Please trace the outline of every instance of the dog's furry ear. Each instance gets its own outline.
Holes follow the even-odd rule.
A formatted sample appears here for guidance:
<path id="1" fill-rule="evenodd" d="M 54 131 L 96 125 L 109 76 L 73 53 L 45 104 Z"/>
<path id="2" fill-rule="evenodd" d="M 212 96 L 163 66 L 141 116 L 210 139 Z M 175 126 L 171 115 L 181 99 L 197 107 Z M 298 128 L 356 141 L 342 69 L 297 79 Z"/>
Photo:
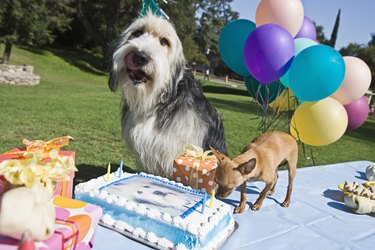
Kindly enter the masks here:
<path id="1" fill-rule="evenodd" d="M 113 70 L 113 54 L 117 45 L 115 44 L 113 44 L 108 47 L 106 55 L 106 60 L 107 72 L 109 72 L 108 85 L 112 92 L 114 92 L 117 90 L 118 86 L 116 73 Z"/>
<path id="2" fill-rule="evenodd" d="M 130 34 L 130 29 L 128 28 L 125 32 L 120 35 L 116 42 L 109 45 L 106 55 L 107 72 L 109 72 L 109 74 L 108 85 L 112 92 L 115 92 L 118 88 L 119 84 L 118 79 L 117 70 L 114 69 L 114 57 L 113 59 L 114 54 L 125 42 L 129 36 Z"/>
<path id="3" fill-rule="evenodd" d="M 256 165 L 256 159 L 254 158 L 238 166 L 236 169 L 237 170 L 243 175 L 247 175 L 251 173 L 255 167 Z"/>
<path id="4" fill-rule="evenodd" d="M 109 74 L 109 76 L 108 85 L 112 92 L 116 92 L 116 91 L 118 87 L 118 82 L 116 74 L 112 69 Z"/>

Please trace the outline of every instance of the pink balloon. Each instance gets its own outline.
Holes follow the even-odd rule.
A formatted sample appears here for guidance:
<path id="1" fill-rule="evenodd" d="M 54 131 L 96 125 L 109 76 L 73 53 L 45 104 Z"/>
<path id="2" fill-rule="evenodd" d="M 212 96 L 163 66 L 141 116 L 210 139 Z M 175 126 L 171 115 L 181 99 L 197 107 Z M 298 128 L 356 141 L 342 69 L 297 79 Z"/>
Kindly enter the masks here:
<path id="1" fill-rule="evenodd" d="M 370 111 L 368 101 L 366 97 L 362 96 L 361 98 L 349 104 L 345 105 L 344 106 L 347 112 L 348 116 L 348 125 L 347 130 L 349 131 L 354 130 L 361 126 L 366 120 L 368 116 Z"/>
<path id="2" fill-rule="evenodd" d="M 262 25 L 271 23 L 279 25 L 283 27 L 290 32 L 293 37 L 298 33 L 301 28 L 302 24 L 304 20 L 304 10 L 302 2 L 299 0 L 262 0 L 259 4 L 256 11 L 256 25 L 257 27 Z"/>
<path id="3" fill-rule="evenodd" d="M 359 58 L 350 56 L 343 57 L 345 64 L 346 69 L 344 79 L 342 83 L 336 92 L 330 96 L 337 100 L 344 105 L 349 104 L 357 100 L 363 96 L 370 87 L 372 77 L 371 72 L 367 64 Z"/>

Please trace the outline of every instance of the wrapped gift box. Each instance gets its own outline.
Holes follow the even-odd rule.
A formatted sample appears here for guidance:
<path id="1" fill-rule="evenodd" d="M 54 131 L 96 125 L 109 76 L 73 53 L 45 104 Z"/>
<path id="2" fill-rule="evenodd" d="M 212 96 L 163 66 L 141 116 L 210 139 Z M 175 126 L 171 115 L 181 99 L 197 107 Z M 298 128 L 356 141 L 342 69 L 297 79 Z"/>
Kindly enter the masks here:
<path id="1" fill-rule="evenodd" d="M 217 166 L 217 159 L 201 159 L 183 155 L 178 157 L 174 161 L 173 175 L 172 177 L 174 181 L 182 183 L 183 185 L 192 187 L 192 188 L 206 193 L 211 195 L 212 191 L 216 186 L 214 179 Z"/>
<path id="2" fill-rule="evenodd" d="M 56 184 L 54 194 L 56 196 L 60 195 L 68 198 L 72 198 L 73 190 L 73 181 L 75 174 L 73 170 L 70 174 L 70 181 L 62 181 L 56 182 Z M 16 148 L 11 150 L 6 153 L 0 154 L 0 162 L 5 161 L 3 160 L 15 159 L 19 157 L 19 155 L 15 154 L 10 154 L 8 153 L 15 152 L 22 152 L 25 150 L 22 148 Z M 68 151 L 60 150 L 58 155 L 72 157 L 75 161 L 75 152 L 73 151 Z M 6 183 L 5 179 L 1 176 L 0 177 L 0 194 L 2 194 L 6 189 Z M 48 157 L 44 160 L 48 161 Z"/>
<path id="3" fill-rule="evenodd" d="M 56 210 L 56 215 L 55 232 L 53 236 L 42 242 L 35 242 L 36 249 L 41 250 L 52 250 L 59 249 L 68 250 L 72 249 L 81 250 L 93 249 L 95 232 L 102 214 L 102 210 L 100 207 L 84 202 L 67 198 L 60 196 L 55 196 L 52 200 Z M 19 241 L 5 236 L 0 236 L 0 249 L 9 250 L 18 249 Z"/>

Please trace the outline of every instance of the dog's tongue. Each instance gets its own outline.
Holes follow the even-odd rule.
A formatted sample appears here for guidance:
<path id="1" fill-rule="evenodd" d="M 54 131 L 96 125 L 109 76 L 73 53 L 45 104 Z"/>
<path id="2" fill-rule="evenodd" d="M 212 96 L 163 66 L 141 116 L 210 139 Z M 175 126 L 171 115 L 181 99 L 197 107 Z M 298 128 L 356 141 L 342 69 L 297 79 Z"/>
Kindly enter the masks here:
<path id="1" fill-rule="evenodd" d="M 124 63 L 125 67 L 129 68 L 131 70 L 135 70 L 133 71 L 137 70 L 137 68 L 134 64 L 133 62 L 133 58 L 134 52 L 130 52 L 130 53 L 126 55 L 124 59 Z"/>
<path id="2" fill-rule="evenodd" d="M 131 79 L 142 82 L 147 82 L 148 79 L 144 72 L 142 71 L 134 64 L 133 59 L 134 52 L 131 52 L 125 56 L 124 59 L 124 67 L 129 71 L 127 72 L 132 72 L 130 74 Z"/>

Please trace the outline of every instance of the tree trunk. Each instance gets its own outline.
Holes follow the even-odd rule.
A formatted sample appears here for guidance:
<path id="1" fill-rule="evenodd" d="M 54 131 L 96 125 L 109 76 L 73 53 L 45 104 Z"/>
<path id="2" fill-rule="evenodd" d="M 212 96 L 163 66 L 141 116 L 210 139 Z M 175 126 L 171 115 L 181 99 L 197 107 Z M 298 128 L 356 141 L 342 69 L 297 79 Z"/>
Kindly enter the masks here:
<path id="1" fill-rule="evenodd" d="M 13 44 L 10 42 L 6 42 L 4 51 L 2 60 L 2 64 L 8 64 L 11 53 L 12 48 Z"/>

